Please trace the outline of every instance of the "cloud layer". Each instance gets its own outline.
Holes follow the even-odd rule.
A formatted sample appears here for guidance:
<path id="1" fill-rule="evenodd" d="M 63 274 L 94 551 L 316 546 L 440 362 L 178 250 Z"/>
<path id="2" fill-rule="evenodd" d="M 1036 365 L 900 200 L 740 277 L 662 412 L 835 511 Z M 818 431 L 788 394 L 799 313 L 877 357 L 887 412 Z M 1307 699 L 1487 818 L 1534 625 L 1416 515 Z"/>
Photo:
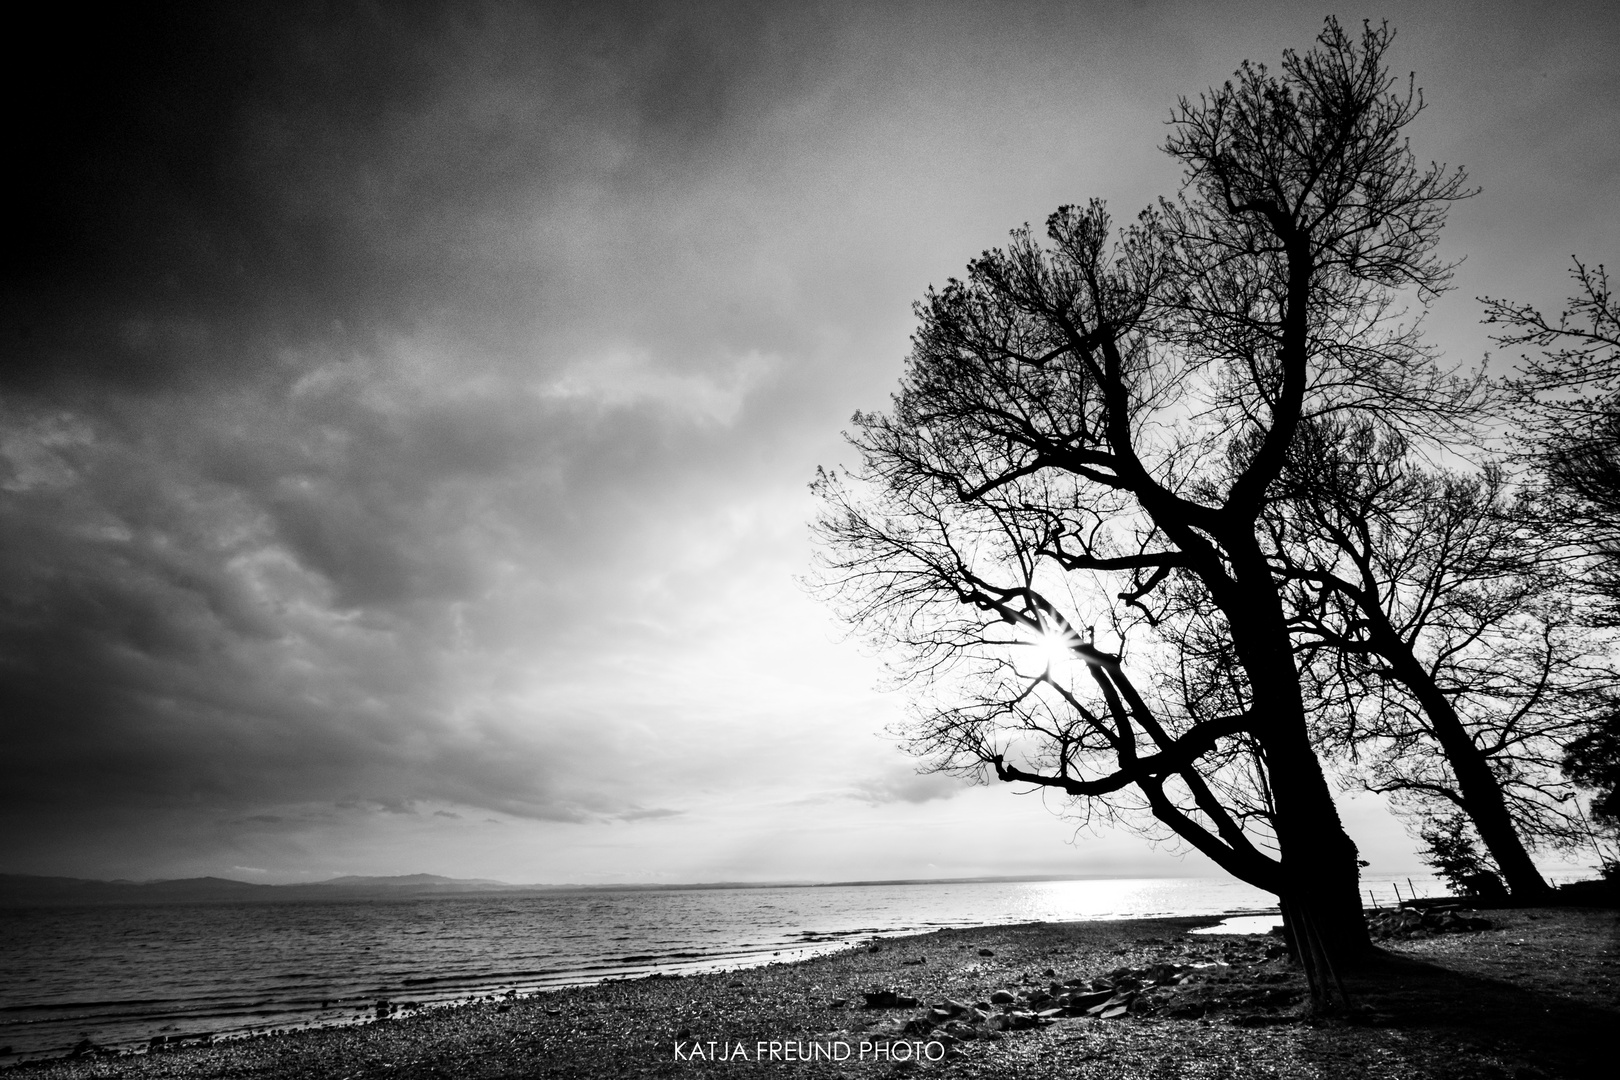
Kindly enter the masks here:
<path id="1" fill-rule="evenodd" d="M 1018 807 L 913 770 L 879 735 L 900 704 L 872 693 L 875 664 L 833 641 L 825 617 L 791 583 L 805 568 L 806 481 L 852 409 L 882 404 L 906 347 L 908 301 L 1018 223 L 1096 193 L 1128 212 L 1176 183 L 1156 144 L 1171 101 L 1315 33 L 1316 19 L 1263 5 L 1212 28 L 1178 5 L 734 5 L 683 5 L 182 5 L 48 34 L 57 85 L 9 87 L 26 102 L 21 228 L 4 266 L 0 434 L 0 869 L 81 874 L 435 872 L 534 880 L 622 877 L 879 876 L 1073 868 L 1074 856 Z M 1470 46 L 1414 8 L 1411 61 L 1446 110 L 1448 150 L 1509 92 L 1457 104 L 1489 52 L 1512 36 L 1524 79 L 1558 56 L 1512 130 L 1538 130 L 1582 94 L 1581 143 L 1554 190 L 1565 205 L 1615 205 L 1613 89 L 1596 78 L 1615 20 L 1573 11 L 1553 28 L 1482 27 Z M 1618 215 L 1609 214 L 1583 254 L 1602 259 Z M 1464 221 L 1464 234 L 1490 252 L 1498 232 Z M 1545 240 L 1556 273 L 1566 235 Z M 1128 867 L 1111 840 L 1094 857 Z"/>

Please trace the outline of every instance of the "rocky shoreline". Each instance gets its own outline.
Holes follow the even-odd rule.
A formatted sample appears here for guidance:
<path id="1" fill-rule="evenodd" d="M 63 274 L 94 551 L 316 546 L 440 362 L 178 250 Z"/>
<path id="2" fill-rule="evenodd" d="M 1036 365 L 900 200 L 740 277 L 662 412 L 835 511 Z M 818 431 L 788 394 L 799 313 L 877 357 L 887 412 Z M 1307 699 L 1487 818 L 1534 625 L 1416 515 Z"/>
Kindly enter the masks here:
<path id="1" fill-rule="evenodd" d="M 1467 912 L 1392 927 L 1378 966 L 1347 980 L 1353 1005 L 1328 1015 L 1312 1016 L 1305 987 L 1274 938 L 1189 935 L 1214 919 L 1192 918 L 988 927 L 877 941 L 837 954 L 733 972 L 617 981 L 526 997 L 440 1008 L 354 1027 L 314 1029 L 113 1056 L 88 1048 L 74 1058 L 22 1063 L 4 1071 L 20 1080 L 243 1078 L 332 1080 L 639 1076 L 698 1077 L 789 1073 L 809 1077 L 935 1074 L 940 1076 L 1253 1077 L 1551 1078 L 1609 1075 L 1613 1056 L 1606 1037 L 1620 1022 L 1620 925 L 1613 910 L 1549 909 L 1490 912 L 1486 930 Z"/>

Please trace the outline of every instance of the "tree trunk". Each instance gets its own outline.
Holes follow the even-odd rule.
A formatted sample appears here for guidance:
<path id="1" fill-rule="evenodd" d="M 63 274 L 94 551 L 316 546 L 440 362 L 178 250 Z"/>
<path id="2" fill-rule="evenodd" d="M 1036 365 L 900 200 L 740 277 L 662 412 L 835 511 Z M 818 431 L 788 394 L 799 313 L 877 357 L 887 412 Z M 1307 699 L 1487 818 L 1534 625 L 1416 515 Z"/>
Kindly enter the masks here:
<path id="1" fill-rule="evenodd" d="M 1552 900 L 1553 894 L 1521 841 L 1489 762 L 1467 731 L 1452 705 L 1408 650 L 1391 660 L 1394 672 L 1419 700 L 1456 779 L 1460 802 L 1504 878 L 1514 900 L 1525 903 L 1544 903 Z"/>
<path id="2" fill-rule="evenodd" d="M 1344 830 L 1318 760 L 1305 735 L 1302 713 L 1296 723 L 1276 723 L 1262 740 L 1276 808 L 1276 826 L 1282 877 L 1280 897 L 1287 931 L 1297 958 L 1310 969 L 1314 961 L 1307 944 L 1314 942 L 1330 972 L 1341 972 L 1359 965 L 1372 951 L 1361 903 L 1357 847 Z"/>
<path id="3" fill-rule="evenodd" d="M 1371 955 L 1371 943 L 1361 905 L 1358 850 L 1342 826 L 1330 788 L 1310 740 L 1298 675 L 1280 599 L 1268 568 L 1257 547 L 1232 561 L 1243 599 L 1241 610 L 1225 610 L 1253 696 L 1253 714 L 1262 721 L 1253 729 L 1263 751 L 1272 796 L 1281 873 L 1280 900 L 1291 948 L 1310 976 L 1313 992 L 1320 995 L 1326 985 L 1322 980 L 1357 966 Z"/>

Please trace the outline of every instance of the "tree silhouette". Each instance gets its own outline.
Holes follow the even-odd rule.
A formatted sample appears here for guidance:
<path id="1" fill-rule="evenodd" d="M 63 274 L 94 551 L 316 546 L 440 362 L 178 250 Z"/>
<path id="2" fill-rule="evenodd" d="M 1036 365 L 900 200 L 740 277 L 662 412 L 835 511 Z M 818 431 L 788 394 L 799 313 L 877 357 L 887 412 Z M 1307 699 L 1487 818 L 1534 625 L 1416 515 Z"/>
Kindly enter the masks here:
<path id="1" fill-rule="evenodd" d="M 1522 357 L 1523 374 L 1513 382 L 1522 415 L 1522 431 L 1516 443 L 1521 456 L 1540 472 L 1554 501 L 1541 523 L 1575 540 L 1595 556 L 1587 575 L 1596 592 L 1609 600 L 1608 621 L 1620 626 L 1620 304 L 1610 288 L 1604 265 L 1591 267 L 1575 259 L 1571 275 L 1578 287 L 1555 322 L 1534 307 L 1485 297 L 1486 322 L 1504 328 L 1493 339 L 1503 346 L 1535 346 L 1541 353 Z"/>
<path id="2" fill-rule="evenodd" d="M 849 474 L 821 473 L 822 590 L 844 615 L 898 655 L 920 700 L 907 736 L 935 765 L 1062 792 L 1080 814 L 1147 815 L 1234 875 L 1279 895 L 1290 940 L 1315 985 L 1369 948 L 1360 907 L 1356 849 L 1342 828 L 1312 740 L 1283 588 L 1262 525 L 1300 426 L 1331 417 L 1363 421 L 1391 435 L 1418 439 L 1458 421 L 1458 388 L 1418 345 L 1400 301 L 1442 289 L 1449 271 L 1431 252 L 1450 202 L 1467 195 L 1460 172 L 1416 165 L 1403 131 L 1423 106 L 1411 82 L 1399 88 L 1382 63 L 1393 34 L 1368 25 L 1356 41 L 1330 19 L 1309 53 L 1285 52 L 1280 75 L 1246 62 L 1230 82 L 1176 108 L 1166 150 L 1186 167 L 1183 190 L 1116 234 L 1101 203 L 1061 208 L 1048 219 L 1044 244 L 1025 227 L 921 302 L 908 366 L 889 412 L 857 414 L 850 439 L 861 461 Z"/>
<path id="3" fill-rule="evenodd" d="M 1566 774 L 1576 783 L 1593 790 L 1591 810 L 1596 826 L 1608 834 L 1612 847 L 1620 836 L 1620 701 L 1611 698 L 1606 711 L 1598 715 L 1589 728 L 1569 744 L 1563 766 Z M 1594 836 L 1593 843 L 1597 850 L 1605 877 L 1612 878 L 1620 874 L 1620 865 Z"/>
<path id="4" fill-rule="evenodd" d="M 1543 478 L 1550 508 L 1540 516 L 1537 526 L 1565 540 L 1573 550 L 1584 555 L 1584 582 L 1602 606 L 1597 624 L 1620 628 L 1620 302 L 1612 292 L 1604 265 L 1592 267 L 1576 258 L 1571 273 L 1577 288 L 1555 321 L 1533 306 L 1486 298 L 1486 322 L 1503 328 L 1494 339 L 1504 346 L 1533 346 L 1541 352 L 1522 357 L 1522 375 L 1513 383 L 1525 421 L 1517 445 L 1519 453 Z M 1595 791 L 1594 808 L 1600 823 L 1612 830 L 1620 829 L 1615 793 L 1620 781 L 1620 694 L 1611 693 L 1590 712 L 1588 729 L 1570 741 L 1564 765 L 1568 776 Z"/>
<path id="5" fill-rule="evenodd" d="M 1427 832 L 1459 810 L 1468 817 L 1518 900 L 1546 900 L 1551 892 L 1528 854 L 1526 839 L 1565 847 L 1583 838 L 1568 787 L 1558 776 L 1564 744 L 1582 730 L 1614 677 L 1601 656 L 1602 643 L 1582 625 L 1579 591 L 1560 558 L 1559 544 L 1533 527 L 1534 513 L 1497 464 L 1472 472 L 1439 471 L 1416 462 L 1401 439 L 1380 439 L 1368 426 L 1324 423 L 1303 427 L 1291 454 L 1291 464 L 1265 522 L 1278 553 L 1308 692 L 1323 740 L 1351 759 L 1365 788 L 1394 796 Z"/>

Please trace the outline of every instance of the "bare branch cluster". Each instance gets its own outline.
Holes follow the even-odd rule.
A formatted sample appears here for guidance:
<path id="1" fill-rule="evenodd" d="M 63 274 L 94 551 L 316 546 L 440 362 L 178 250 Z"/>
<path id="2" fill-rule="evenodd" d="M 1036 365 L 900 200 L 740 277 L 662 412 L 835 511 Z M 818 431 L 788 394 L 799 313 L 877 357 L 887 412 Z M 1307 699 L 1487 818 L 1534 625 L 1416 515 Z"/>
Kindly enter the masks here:
<path id="1" fill-rule="evenodd" d="M 1565 542 L 1580 564 L 1579 580 L 1586 598 L 1598 606 L 1592 623 L 1620 629 L 1620 310 L 1603 265 L 1591 266 L 1576 258 L 1571 273 L 1576 290 L 1556 319 L 1547 318 L 1534 306 L 1486 298 L 1486 322 L 1503 328 L 1494 338 L 1502 346 L 1536 348 L 1540 353 L 1521 357 L 1521 375 L 1511 383 L 1523 423 L 1515 443 L 1518 458 L 1540 482 L 1540 504 L 1534 527 Z M 1563 767 L 1571 779 L 1591 789 L 1598 820 L 1614 831 L 1612 809 L 1620 779 L 1620 693 L 1612 686 L 1602 701 L 1592 708 L 1586 727 L 1567 743 Z M 1616 866 L 1601 844 L 1597 845 L 1608 873 Z"/>
<path id="2" fill-rule="evenodd" d="M 1505 347 L 1534 347 L 1541 352 L 1520 357 L 1521 376 L 1511 381 L 1523 421 L 1516 445 L 1520 457 L 1537 469 L 1546 481 L 1550 502 L 1547 522 L 1575 528 L 1575 538 L 1609 564 L 1608 572 L 1596 575 L 1602 593 L 1620 595 L 1620 502 L 1620 304 L 1611 289 L 1604 265 L 1593 267 L 1576 259 L 1571 272 L 1577 291 L 1554 321 L 1533 306 L 1486 298 L 1486 322 L 1503 328 L 1493 339 Z"/>

